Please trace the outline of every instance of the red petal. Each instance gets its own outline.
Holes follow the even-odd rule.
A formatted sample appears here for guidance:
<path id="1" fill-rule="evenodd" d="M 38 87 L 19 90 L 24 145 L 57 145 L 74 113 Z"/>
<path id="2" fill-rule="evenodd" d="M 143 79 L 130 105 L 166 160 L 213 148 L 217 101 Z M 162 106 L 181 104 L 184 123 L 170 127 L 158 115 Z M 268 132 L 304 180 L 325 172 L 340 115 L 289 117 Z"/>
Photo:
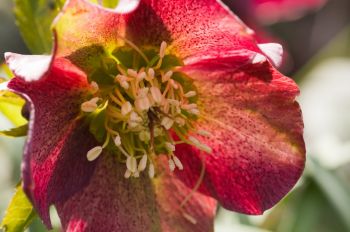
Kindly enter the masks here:
<path id="1" fill-rule="evenodd" d="M 32 82 L 26 82 L 22 79 L 18 77 L 12 79 L 8 85 L 9 88 L 25 97 L 31 103 L 30 128 L 24 154 L 22 174 L 24 186 L 24 189 L 47 226 L 51 227 L 49 216 L 49 206 L 53 203 L 64 200 L 84 186 L 86 185 L 94 168 L 94 163 L 89 163 L 86 159 L 86 154 L 89 148 L 94 145 L 94 138 L 89 134 L 87 129 L 78 122 L 76 118 L 80 110 L 80 105 L 88 84 L 85 75 L 66 60 L 55 60 L 48 74 L 38 81 Z M 9 62 L 16 62 L 16 60 L 12 60 Z M 22 73 L 26 73 L 24 69 Z"/>
<path id="2" fill-rule="evenodd" d="M 198 125 L 198 129 L 209 131 L 213 136 L 209 138 L 195 135 L 205 144 L 209 145 L 213 149 L 213 153 L 204 155 L 205 159 L 206 170 L 201 191 L 214 197 L 226 208 L 239 212 L 250 214 L 260 214 L 278 202 L 294 185 L 302 174 L 305 158 L 305 151 L 303 137 L 303 124 L 299 105 L 295 101 L 295 97 L 299 92 L 297 86 L 293 81 L 274 70 L 268 62 L 246 65 L 237 70 L 230 71 L 220 68 L 204 71 L 196 70 L 186 71 L 194 78 L 199 91 L 199 96 L 201 101 L 203 116 Z M 178 145 L 175 152 L 184 164 L 184 171 L 177 174 L 191 185 L 197 180 L 202 165 L 200 160 L 201 156 L 199 150 L 188 145 Z M 218 60 L 225 63 L 229 66 L 231 60 Z"/>
<path id="3" fill-rule="evenodd" d="M 162 41 L 170 42 L 172 50 L 183 58 L 189 58 L 193 61 L 203 56 L 210 57 L 223 56 L 244 48 L 257 51 L 257 49 L 250 34 L 251 30 L 244 25 L 239 19 L 215 0 L 181 0 L 177 1 L 165 0 L 154 1 L 148 0 L 142 0 L 136 11 L 126 17 L 127 26 L 127 33 L 131 40 L 139 44 L 142 44 L 159 46 Z"/>
<path id="4" fill-rule="evenodd" d="M 140 179 L 124 179 L 125 165 L 121 164 L 109 154 L 103 154 L 98 164 L 96 171 L 89 185 L 83 191 L 78 193 L 66 202 L 57 204 L 58 215 L 60 215 L 63 226 L 66 231 L 73 231 L 77 232 L 88 231 L 114 231 L 133 232 L 156 231 L 162 232 L 185 231 L 202 232 L 213 231 L 213 222 L 216 206 L 215 201 L 198 193 L 196 193 L 181 212 L 179 206 L 182 200 L 192 191 L 169 173 L 168 168 L 163 168 L 158 171 L 159 176 L 153 179 L 154 184 L 146 175 L 141 175 Z M 193 224 L 181 214 L 187 213 L 197 220 L 197 224 Z M 166 159 L 161 159 L 158 164 L 163 167 L 166 162 Z"/>

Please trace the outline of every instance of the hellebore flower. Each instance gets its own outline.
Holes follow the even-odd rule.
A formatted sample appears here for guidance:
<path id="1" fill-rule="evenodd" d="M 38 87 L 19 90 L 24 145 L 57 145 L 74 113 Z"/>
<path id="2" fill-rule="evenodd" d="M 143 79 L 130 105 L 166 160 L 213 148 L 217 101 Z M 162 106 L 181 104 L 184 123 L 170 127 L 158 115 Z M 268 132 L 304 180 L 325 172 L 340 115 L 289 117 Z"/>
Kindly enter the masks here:
<path id="1" fill-rule="evenodd" d="M 9 89 L 22 95 L 30 104 L 30 129 L 24 153 L 22 176 L 24 190 L 48 228 L 50 228 L 49 205 L 55 205 L 65 231 L 212 231 L 216 200 L 228 209 L 247 214 L 261 214 L 280 200 L 294 185 L 302 173 L 305 159 L 305 149 L 302 135 L 303 125 L 299 106 L 295 99 L 299 91 L 295 83 L 275 70 L 271 63 L 279 64 L 281 48 L 273 44 L 256 45 L 252 31 L 216 0 L 157 0 L 142 0 L 134 5 L 121 3 L 115 11 L 107 10 L 83 0 L 69 0 L 53 25 L 55 44 L 52 56 L 28 56 L 8 53 L 4 56 L 16 77 L 6 85 Z"/>

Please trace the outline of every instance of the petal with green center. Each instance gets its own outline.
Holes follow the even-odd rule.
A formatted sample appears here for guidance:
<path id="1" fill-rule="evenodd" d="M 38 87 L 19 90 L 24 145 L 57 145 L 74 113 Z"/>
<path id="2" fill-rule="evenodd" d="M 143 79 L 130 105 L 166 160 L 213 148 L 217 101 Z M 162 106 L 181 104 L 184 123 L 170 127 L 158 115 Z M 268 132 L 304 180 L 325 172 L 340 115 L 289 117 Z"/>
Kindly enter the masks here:
<path id="1" fill-rule="evenodd" d="M 46 225 L 50 228 L 51 226 L 49 215 L 49 206 L 58 201 L 63 201 L 87 184 L 90 176 L 94 168 L 94 163 L 89 163 L 86 158 L 86 153 L 95 143 L 93 136 L 89 134 L 87 126 L 83 125 L 77 118 L 79 112 L 82 99 L 85 95 L 89 86 L 85 75 L 67 60 L 63 59 L 58 59 L 54 61 L 50 71 L 38 81 L 26 82 L 27 76 L 16 77 L 9 82 L 8 87 L 11 90 L 22 95 L 29 102 L 30 118 L 28 136 L 24 152 L 24 156 L 22 166 L 22 174 L 24 190 L 34 205 Z M 30 71 L 36 69 L 32 67 L 26 73 L 23 69 L 23 75 L 31 75 Z M 9 59 L 9 66 L 14 67 L 13 62 L 17 59 Z"/>
<path id="2" fill-rule="evenodd" d="M 89 231 L 112 231 L 135 232 L 153 231 L 156 232 L 180 232 L 184 231 L 203 232 L 213 231 L 213 220 L 216 208 L 216 204 L 214 200 L 199 193 L 195 193 L 192 199 L 182 208 L 179 207 L 181 203 L 191 191 L 191 190 L 169 172 L 166 159 L 159 159 L 156 179 L 150 179 L 143 173 L 140 178 L 124 179 L 125 165 L 120 163 L 110 154 L 105 153 L 99 161 L 94 174 L 89 185 L 82 191 L 75 194 L 72 198 L 65 202 L 57 204 L 57 210 L 63 226 L 66 231 L 74 231 L 78 232 Z"/>
<path id="3" fill-rule="evenodd" d="M 299 106 L 295 99 L 299 92 L 295 83 L 290 79 L 280 74 L 267 62 L 246 65 L 232 71 L 220 68 L 209 70 L 186 70 L 195 80 L 198 90 L 202 108 L 202 114 L 197 129 L 208 131 L 212 136 L 207 137 L 196 135 L 201 142 L 212 148 L 212 154 L 202 154 L 197 148 L 187 145 L 177 145 L 176 154 L 183 163 L 184 171 L 177 173 L 179 177 L 192 186 L 198 179 L 202 164 L 200 159 L 205 158 L 205 175 L 200 190 L 205 193 L 217 199 L 224 207 L 238 212 L 250 214 L 260 214 L 274 205 L 293 187 L 301 175 L 304 167 L 305 157 L 305 150 L 303 138 L 303 125 L 301 113 Z M 231 60 L 221 61 L 231 63 Z"/>

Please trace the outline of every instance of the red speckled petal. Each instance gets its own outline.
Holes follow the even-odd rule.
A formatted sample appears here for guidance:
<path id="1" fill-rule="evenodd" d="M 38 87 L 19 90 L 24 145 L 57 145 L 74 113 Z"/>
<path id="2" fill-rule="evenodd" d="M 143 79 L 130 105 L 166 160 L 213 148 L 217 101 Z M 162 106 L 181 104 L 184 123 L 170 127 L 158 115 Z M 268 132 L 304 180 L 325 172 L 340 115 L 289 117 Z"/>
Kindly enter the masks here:
<path id="1" fill-rule="evenodd" d="M 234 15 L 216 0 L 182 0 L 178 1 L 162 0 L 153 1 L 149 0 L 141 0 L 136 10 L 126 14 L 121 14 L 107 10 L 89 3 L 85 0 L 69 0 L 53 26 L 56 39 L 55 47 L 56 57 L 67 57 L 80 67 L 85 69 L 91 57 L 110 53 L 116 48 L 126 43 L 122 38 L 126 38 L 140 46 L 154 46 L 158 48 L 163 40 L 169 43 L 171 52 L 176 54 L 188 64 L 196 62 L 204 57 L 211 58 L 226 56 L 230 56 L 238 50 L 246 49 L 254 51 L 259 51 L 254 41 L 253 32 L 248 28 Z"/>
<path id="2" fill-rule="evenodd" d="M 16 77 L 9 82 L 8 87 L 13 91 L 20 94 L 27 99 L 30 104 L 30 125 L 27 142 L 25 147 L 24 156 L 22 167 L 22 175 L 25 192 L 29 197 L 46 225 L 50 228 L 51 226 L 49 215 L 49 206 L 54 203 L 60 201 L 64 201 L 77 191 L 87 184 L 94 169 L 94 163 L 89 163 L 86 158 L 86 153 L 95 143 L 94 138 L 88 133 L 88 129 L 81 122 L 76 120 L 84 92 L 88 87 L 86 76 L 68 61 L 63 59 L 55 60 L 49 72 L 43 77 L 39 81 L 27 82 L 21 78 Z M 15 59 L 9 63 L 15 62 Z"/>
<path id="3" fill-rule="evenodd" d="M 149 232 L 147 231 L 162 232 L 181 232 L 185 231 L 198 232 L 208 232 L 213 231 L 213 220 L 216 209 L 216 205 L 215 200 L 200 194 L 196 193 L 183 209 L 179 208 L 180 202 L 189 194 L 191 190 L 169 172 L 166 163 L 166 159 L 160 159 L 157 166 L 159 169 L 157 178 L 150 180 L 146 175 L 142 175 L 137 179 L 124 179 L 125 165 L 121 164 L 109 154 L 103 154 L 99 161 L 94 175 L 89 185 L 82 191 L 73 196 L 70 200 L 61 204 L 57 204 L 57 210 L 62 222 L 65 231 L 83 232 L 96 231 Z M 186 213 L 198 221 L 195 224 L 191 222 L 182 215 Z"/>
<path id="4" fill-rule="evenodd" d="M 154 0 L 142 0 L 139 7 L 136 11 L 126 17 L 127 29 L 127 34 L 131 40 L 139 44 L 159 46 L 162 41 L 167 41 L 171 46 L 172 51 L 185 59 L 185 63 L 194 62 L 204 56 L 213 58 L 222 55 L 226 56 L 231 53 L 237 50 L 246 49 L 257 51 L 252 35 L 253 32 L 248 28 L 234 15 L 218 1 L 214 0 L 180 0 L 176 1 L 164 0 L 152 1 Z M 187 57 L 191 61 L 186 61 Z"/>
<path id="5" fill-rule="evenodd" d="M 299 91 L 295 83 L 272 68 L 268 61 L 244 66 L 231 72 L 222 68 L 203 70 L 186 70 L 189 75 L 194 78 L 198 88 L 203 116 L 198 124 L 198 129 L 205 130 L 211 133 L 211 138 L 195 135 L 201 142 L 210 146 L 213 150 L 212 154 L 204 154 L 206 169 L 205 176 L 200 190 L 216 198 L 224 207 L 238 212 L 250 214 L 260 214 L 274 205 L 293 187 L 301 175 L 304 167 L 305 155 L 305 150 L 303 138 L 303 125 L 301 113 L 299 106 L 295 99 Z M 176 173 L 188 184 L 192 185 L 198 178 L 201 167 L 201 154 L 197 149 L 187 145 L 177 145 L 176 153 L 184 165 L 184 171 Z M 232 63 L 231 60 L 221 60 L 221 63 Z"/>

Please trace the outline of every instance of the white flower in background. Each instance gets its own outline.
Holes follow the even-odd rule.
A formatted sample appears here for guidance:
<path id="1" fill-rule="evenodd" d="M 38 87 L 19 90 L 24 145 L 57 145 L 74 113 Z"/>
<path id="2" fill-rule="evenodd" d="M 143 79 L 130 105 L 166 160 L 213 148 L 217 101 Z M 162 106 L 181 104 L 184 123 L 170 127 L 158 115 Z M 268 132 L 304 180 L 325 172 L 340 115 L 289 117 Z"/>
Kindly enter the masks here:
<path id="1" fill-rule="evenodd" d="M 320 161 L 323 166 L 330 168 L 335 168 L 350 161 L 350 59 L 340 58 L 333 58 L 320 63 L 313 71 L 304 78 L 305 82 L 301 83 L 301 96 L 299 100 L 303 111 L 305 127 L 305 137 L 308 153 Z"/>

